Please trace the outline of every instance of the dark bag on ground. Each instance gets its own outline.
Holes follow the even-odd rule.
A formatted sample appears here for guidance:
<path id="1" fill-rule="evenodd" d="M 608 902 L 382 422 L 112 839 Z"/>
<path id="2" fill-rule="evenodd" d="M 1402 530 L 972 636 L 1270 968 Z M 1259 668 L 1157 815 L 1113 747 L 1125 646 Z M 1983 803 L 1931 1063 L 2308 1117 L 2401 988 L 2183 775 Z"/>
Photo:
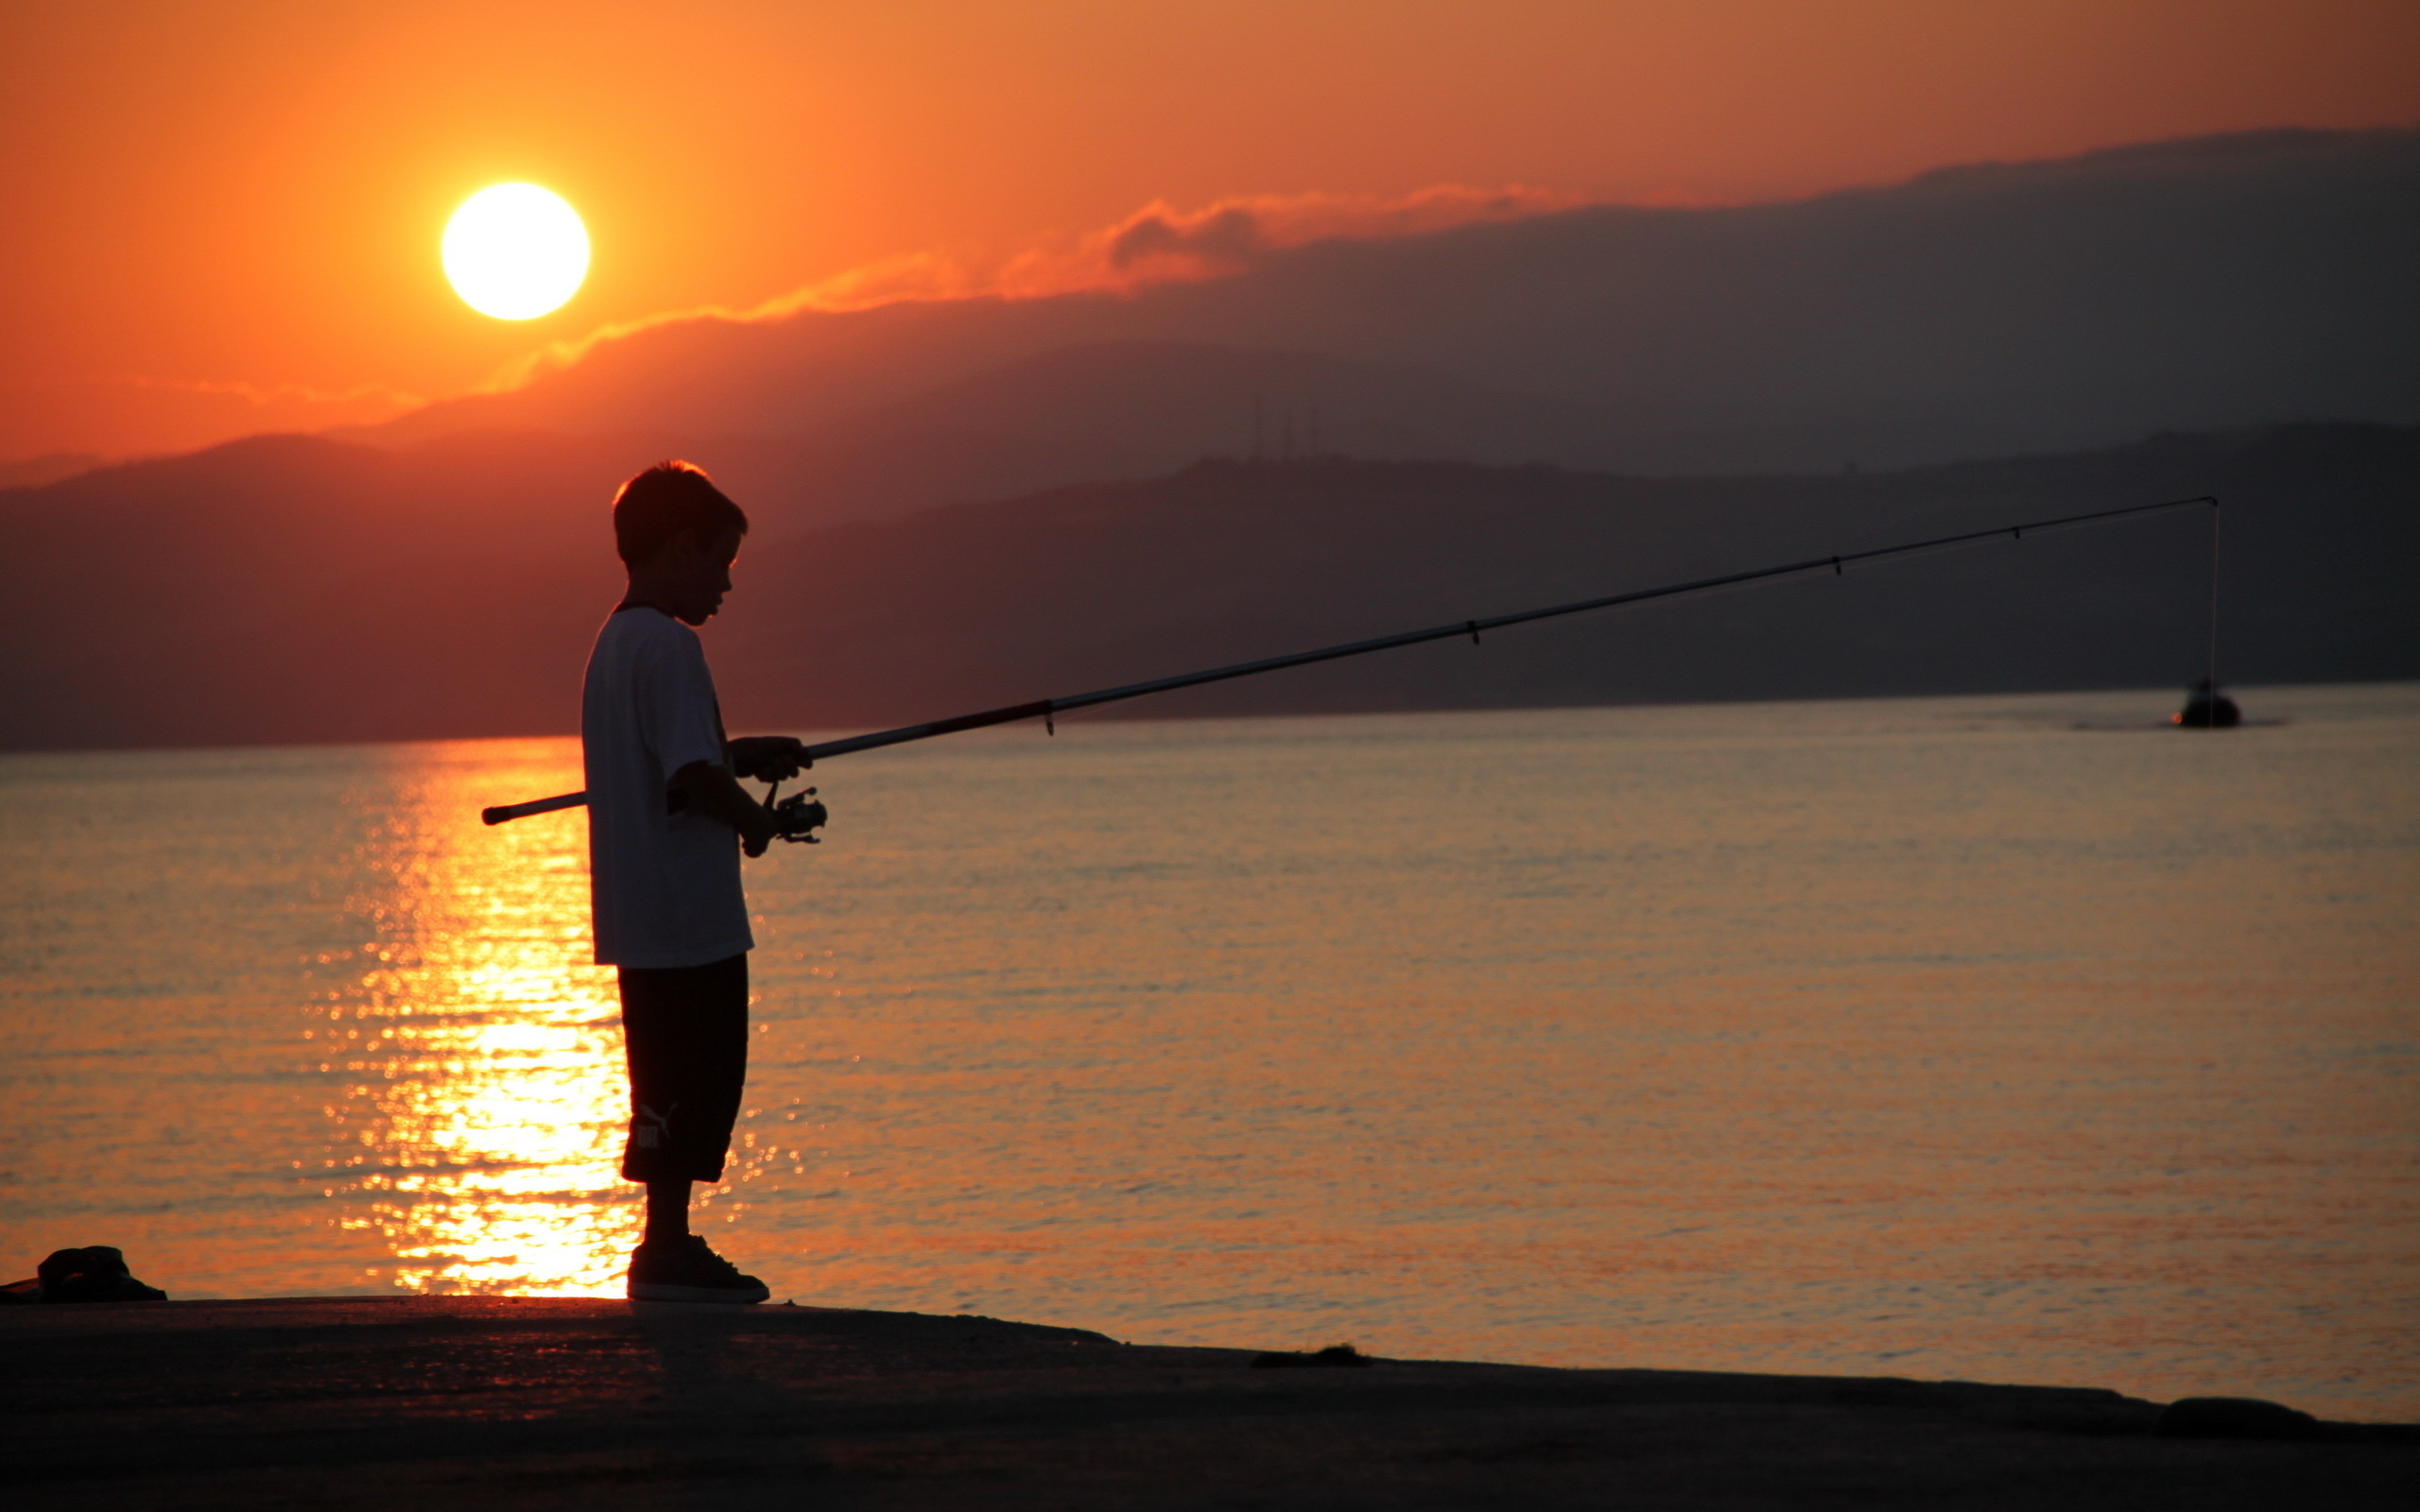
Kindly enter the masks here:
<path id="1" fill-rule="evenodd" d="M 166 1299 L 164 1291 L 145 1284 L 131 1277 L 121 1251 L 114 1246 L 95 1246 L 58 1250 L 41 1263 L 36 1279 L 0 1287 L 0 1304 L 29 1302 L 107 1302 Z"/>

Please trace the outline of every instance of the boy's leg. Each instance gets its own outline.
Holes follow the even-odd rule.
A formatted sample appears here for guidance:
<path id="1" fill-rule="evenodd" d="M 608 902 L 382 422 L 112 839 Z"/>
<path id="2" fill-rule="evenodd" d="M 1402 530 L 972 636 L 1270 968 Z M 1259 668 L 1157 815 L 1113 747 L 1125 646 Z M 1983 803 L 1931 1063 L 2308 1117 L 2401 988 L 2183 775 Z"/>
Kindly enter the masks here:
<path id="1" fill-rule="evenodd" d="M 646 1214 L 643 1243 L 677 1242 L 689 1236 L 688 1214 L 693 1184 L 688 1178 L 654 1179 L 646 1182 Z"/>
<path id="2" fill-rule="evenodd" d="M 748 1042 L 748 961 L 744 953 L 705 966 L 669 969 L 621 969 L 622 1017 L 631 1086 L 632 1117 L 621 1169 L 624 1179 L 649 1184 L 719 1180 L 744 1086 Z"/>
<path id="3" fill-rule="evenodd" d="M 626 968 L 620 972 L 623 1019 L 631 1074 L 633 1113 L 622 1166 L 624 1178 L 645 1184 L 648 1194 L 647 1230 L 631 1264 L 631 1294 L 635 1299 L 753 1301 L 768 1295 L 761 1283 L 740 1274 L 688 1233 L 687 1210 L 693 1182 L 717 1180 L 722 1174 L 744 1085 L 747 1046 L 747 957 L 742 954 L 703 967 L 657 970 Z"/>

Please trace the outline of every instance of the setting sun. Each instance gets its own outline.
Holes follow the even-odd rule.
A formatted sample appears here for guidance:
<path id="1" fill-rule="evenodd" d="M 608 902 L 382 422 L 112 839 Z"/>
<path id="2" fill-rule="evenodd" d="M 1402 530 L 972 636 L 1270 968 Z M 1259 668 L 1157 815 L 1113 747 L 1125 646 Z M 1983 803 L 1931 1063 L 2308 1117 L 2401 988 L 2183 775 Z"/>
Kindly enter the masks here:
<path id="1" fill-rule="evenodd" d="M 505 183 L 484 189 L 464 202 L 450 219 L 441 241 L 441 261 L 450 284 L 464 301 L 478 312 L 500 319 L 524 320 L 548 314 L 565 303 L 582 284 L 590 259 L 590 243 L 581 218 L 564 199 L 543 187 L 526 183 Z"/>

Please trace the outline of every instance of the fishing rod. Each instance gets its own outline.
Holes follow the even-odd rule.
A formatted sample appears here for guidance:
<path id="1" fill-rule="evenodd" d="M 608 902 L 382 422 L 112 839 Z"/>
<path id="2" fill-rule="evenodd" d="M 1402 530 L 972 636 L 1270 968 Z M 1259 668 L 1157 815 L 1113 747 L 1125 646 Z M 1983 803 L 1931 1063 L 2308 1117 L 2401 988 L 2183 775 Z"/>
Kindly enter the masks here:
<path id="1" fill-rule="evenodd" d="M 1483 632 L 1561 617 L 1825 571 L 1841 576 L 1848 565 L 2008 539 L 2197 506 L 2218 507 L 2217 496 L 2203 495 L 2019 524 L 1858 552 L 1813 558 L 1789 563 L 1548 607 L 1464 621 L 1149 680 L 1064 697 L 1028 702 L 805 746 L 804 763 L 1039 717 L 1054 734 L 1056 714 L 1162 693 L 1381 651 L 1466 636 L 1477 645 Z M 481 817 L 489 825 L 587 804 L 585 791 L 484 809 Z M 813 788 L 776 807 L 821 822 L 821 804 L 804 804 Z M 2214 558 L 2212 656 L 2215 661 L 2216 607 Z"/>

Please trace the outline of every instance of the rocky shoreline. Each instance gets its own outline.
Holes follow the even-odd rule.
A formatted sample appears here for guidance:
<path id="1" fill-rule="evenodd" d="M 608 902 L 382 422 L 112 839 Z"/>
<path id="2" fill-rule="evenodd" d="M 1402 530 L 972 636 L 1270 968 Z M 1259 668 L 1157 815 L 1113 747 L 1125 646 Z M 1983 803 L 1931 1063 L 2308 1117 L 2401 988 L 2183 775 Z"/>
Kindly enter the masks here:
<path id="1" fill-rule="evenodd" d="M 547 1507 L 1204 1508 L 1893 1507 L 2403 1506 L 2420 1479 L 2420 1428 L 2332 1424 L 2249 1409 L 2171 1408 L 2096 1389 L 1621 1369 L 1571 1369 L 1122 1345 L 1094 1332 L 987 1319 L 777 1306 L 731 1309 L 544 1298 L 276 1298 L 13 1308 L 0 1313 L 11 1504 L 18 1507 Z"/>

